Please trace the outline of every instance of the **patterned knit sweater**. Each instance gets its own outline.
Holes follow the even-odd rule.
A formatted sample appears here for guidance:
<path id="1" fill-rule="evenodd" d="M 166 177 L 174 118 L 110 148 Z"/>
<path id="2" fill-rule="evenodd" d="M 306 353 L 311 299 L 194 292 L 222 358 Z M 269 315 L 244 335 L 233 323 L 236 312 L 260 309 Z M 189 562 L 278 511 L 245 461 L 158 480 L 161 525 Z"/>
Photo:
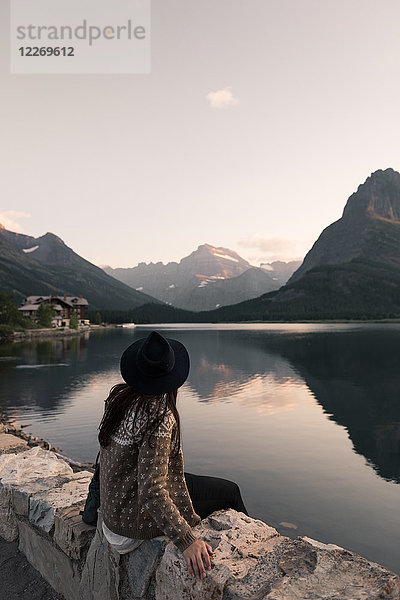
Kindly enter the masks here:
<path id="1" fill-rule="evenodd" d="M 148 539 L 162 535 L 167 535 L 182 552 L 197 539 L 191 529 L 202 521 L 200 516 L 195 513 L 185 481 L 183 456 L 181 446 L 176 457 L 172 456 L 177 427 L 172 411 L 168 407 L 164 418 L 157 430 L 149 437 L 147 432 L 140 443 L 145 419 L 140 414 L 136 417 L 135 428 L 133 428 L 134 413 L 132 409 L 111 437 L 110 444 L 106 448 L 100 447 L 100 493 L 103 521 L 110 530 L 123 536 L 139 539 Z"/>

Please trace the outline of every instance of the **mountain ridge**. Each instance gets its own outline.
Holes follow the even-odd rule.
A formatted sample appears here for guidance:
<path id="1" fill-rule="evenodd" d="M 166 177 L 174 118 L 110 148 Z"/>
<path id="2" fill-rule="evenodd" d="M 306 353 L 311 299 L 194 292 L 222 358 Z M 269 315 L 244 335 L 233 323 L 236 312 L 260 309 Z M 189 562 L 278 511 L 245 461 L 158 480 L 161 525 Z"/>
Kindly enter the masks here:
<path id="1" fill-rule="evenodd" d="M 278 289 L 287 279 L 287 268 L 291 274 L 298 263 L 293 263 L 291 267 L 286 263 L 276 263 L 277 271 L 272 266 L 270 270 L 252 265 L 235 251 L 206 243 L 200 245 L 193 251 L 178 262 L 172 261 L 165 264 L 161 261 L 148 263 L 140 262 L 136 267 L 120 268 L 103 267 L 105 272 L 137 290 L 141 290 L 169 304 L 185 310 L 200 311 L 234 303 L 254 297 L 271 290 Z"/>
<path id="2" fill-rule="evenodd" d="M 239 311 L 243 316 L 247 311 L 262 315 L 267 319 L 295 315 L 299 318 L 333 318 L 345 314 L 347 319 L 355 315 L 368 316 L 400 316 L 400 224 L 396 218 L 390 219 L 384 215 L 400 216 L 400 174 L 391 168 L 384 170 L 380 169 L 372 173 L 347 200 L 341 218 L 325 228 L 305 257 L 302 264 L 282 288 L 231 308 L 231 316 Z"/>
<path id="3" fill-rule="evenodd" d="M 369 256 L 371 252 L 370 242 L 375 230 L 380 230 L 379 222 L 387 224 L 396 228 L 400 226 L 400 181 L 400 174 L 390 168 L 384 170 L 380 169 L 372 173 L 364 182 L 358 186 L 357 191 L 350 195 L 343 210 L 342 217 L 325 228 L 304 258 L 303 262 L 288 280 L 287 285 L 299 280 L 306 272 L 317 266 L 324 264 L 339 264 L 346 263 L 354 259 Z M 390 255 L 389 249 L 374 242 L 375 250 L 384 262 L 388 262 Z M 394 262 L 400 266 L 400 258 Z M 389 218 L 390 214 L 399 218 Z"/>
<path id="4" fill-rule="evenodd" d="M 26 296 L 38 294 L 77 295 L 81 294 L 87 298 L 90 310 L 100 310 L 109 309 L 122 310 L 131 309 L 149 302 L 159 304 L 158 300 L 147 295 L 134 290 L 106 274 L 103 270 L 81 257 L 65 244 L 61 238 L 49 232 L 37 238 L 31 236 L 10 231 L 2 227 L 0 231 L 0 287 L 2 291 L 6 291 L 15 296 L 17 300 L 22 300 Z"/>

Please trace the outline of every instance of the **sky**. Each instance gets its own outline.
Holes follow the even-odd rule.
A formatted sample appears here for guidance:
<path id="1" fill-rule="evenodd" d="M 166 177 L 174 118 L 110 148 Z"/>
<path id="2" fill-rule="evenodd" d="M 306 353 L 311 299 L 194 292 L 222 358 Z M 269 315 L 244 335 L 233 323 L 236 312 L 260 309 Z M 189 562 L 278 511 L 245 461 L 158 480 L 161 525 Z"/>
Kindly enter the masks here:
<path id="1" fill-rule="evenodd" d="M 6 0 L 0 0 L 0 26 L 2 50 L 0 57 L 0 199 L 0 222 L 7 228 L 37 237 L 49 231 L 61 237 L 67 245 L 94 264 L 128 268 L 140 262 L 180 260 L 204 243 L 234 250 L 253 264 L 303 258 L 323 229 L 341 216 L 346 200 L 373 171 L 390 167 L 400 172 L 400 34 L 400 2 L 389 0 L 151 0 L 151 73 L 145 74 L 16 75 L 9 72 L 9 8 Z"/>

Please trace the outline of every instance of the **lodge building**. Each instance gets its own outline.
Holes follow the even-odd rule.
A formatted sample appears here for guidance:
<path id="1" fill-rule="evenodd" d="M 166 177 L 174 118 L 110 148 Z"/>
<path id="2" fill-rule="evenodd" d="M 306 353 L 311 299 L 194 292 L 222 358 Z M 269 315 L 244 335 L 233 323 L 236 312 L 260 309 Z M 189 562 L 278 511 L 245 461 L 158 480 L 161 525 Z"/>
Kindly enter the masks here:
<path id="1" fill-rule="evenodd" d="M 72 313 L 77 313 L 78 323 L 82 325 L 90 323 L 87 319 L 88 303 L 87 299 L 83 298 L 82 295 L 78 296 L 63 296 L 51 295 L 49 296 L 29 296 L 25 298 L 18 309 L 24 317 L 35 319 L 39 306 L 43 303 L 52 304 L 55 312 L 52 322 L 54 327 L 68 327 Z"/>

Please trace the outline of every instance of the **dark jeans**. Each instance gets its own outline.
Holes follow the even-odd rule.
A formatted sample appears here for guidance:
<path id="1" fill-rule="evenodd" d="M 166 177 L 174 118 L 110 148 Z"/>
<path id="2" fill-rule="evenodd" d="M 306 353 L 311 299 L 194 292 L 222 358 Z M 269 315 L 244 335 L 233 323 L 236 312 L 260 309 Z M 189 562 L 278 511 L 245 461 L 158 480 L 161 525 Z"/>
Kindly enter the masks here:
<path id="1" fill-rule="evenodd" d="M 190 473 L 184 472 L 185 479 L 195 512 L 203 519 L 210 515 L 214 511 L 228 508 L 232 508 L 249 516 L 242 499 L 240 490 L 238 485 L 232 481 L 216 477 L 196 475 Z"/>

